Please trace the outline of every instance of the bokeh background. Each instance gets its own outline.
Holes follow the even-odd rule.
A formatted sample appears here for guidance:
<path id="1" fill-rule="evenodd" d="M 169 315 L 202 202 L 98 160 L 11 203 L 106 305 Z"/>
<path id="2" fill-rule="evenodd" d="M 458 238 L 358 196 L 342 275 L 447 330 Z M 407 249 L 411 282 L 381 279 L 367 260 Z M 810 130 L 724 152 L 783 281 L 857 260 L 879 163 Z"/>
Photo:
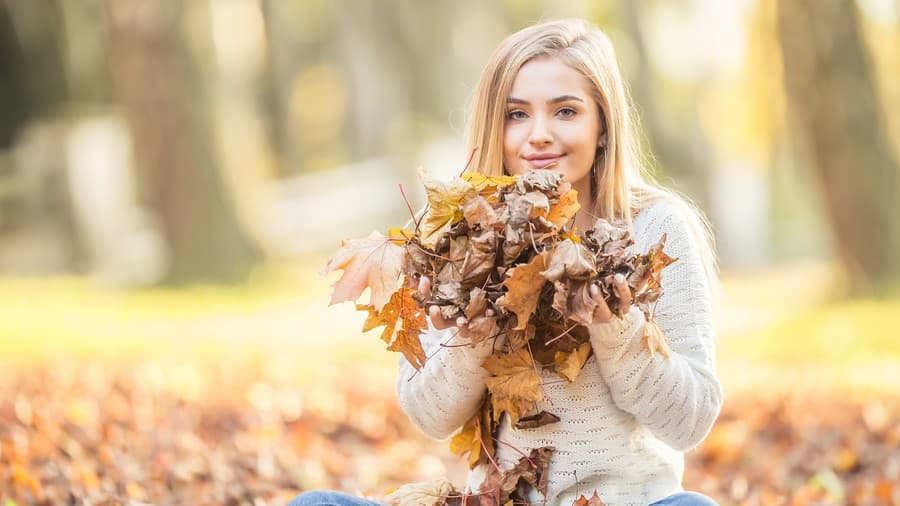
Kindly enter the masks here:
<path id="1" fill-rule="evenodd" d="M 0 500 L 6 504 L 283 504 L 299 490 L 326 487 L 375 496 L 404 483 L 447 477 L 462 487 L 466 466 L 440 442 L 429 441 L 409 424 L 393 397 L 396 358 L 375 335 L 360 333 L 364 315 L 348 304 L 328 307 L 329 286 L 339 275 L 318 273 L 342 240 L 401 225 L 409 219 L 400 184 L 416 209 L 425 199 L 414 170 L 421 165 L 443 176 L 459 172 L 468 157 L 462 143 L 468 99 L 490 50 L 508 34 L 538 20 L 576 16 L 596 22 L 613 40 L 640 117 L 645 148 L 657 178 L 694 199 L 714 224 L 725 294 L 718 330 L 718 365 L 727 396 L 723 414 L 704 445 L 688 454 L 685 485 L 727 504 L 900 504 L 900 168 L 900 3 L 896 0 L 619 0 L 613 1 L 177 0 L 4 0 L 0 2 Z"/>

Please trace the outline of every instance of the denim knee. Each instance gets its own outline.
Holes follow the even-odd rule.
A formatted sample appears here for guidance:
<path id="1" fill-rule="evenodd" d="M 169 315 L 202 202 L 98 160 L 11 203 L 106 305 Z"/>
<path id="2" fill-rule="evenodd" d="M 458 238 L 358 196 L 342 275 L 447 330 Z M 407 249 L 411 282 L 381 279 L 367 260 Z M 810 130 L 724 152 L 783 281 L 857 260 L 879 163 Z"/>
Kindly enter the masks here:
<path id="1" fill-rule="evenodd" d="M 718 506 L 718 504 L 710 498 L 702 494 L 691 491 L 684 491 L 686 492 L 677 493 L 654 503 L 650 506 Z"/>
<path id="2" fill-rule="evenodd" d="M 290 501 L 287 506 L 369 506 L 378 505 L 379 503 L 362 498 L 335 491 L 327 490 L 312 490 L 300 494 Z"/>

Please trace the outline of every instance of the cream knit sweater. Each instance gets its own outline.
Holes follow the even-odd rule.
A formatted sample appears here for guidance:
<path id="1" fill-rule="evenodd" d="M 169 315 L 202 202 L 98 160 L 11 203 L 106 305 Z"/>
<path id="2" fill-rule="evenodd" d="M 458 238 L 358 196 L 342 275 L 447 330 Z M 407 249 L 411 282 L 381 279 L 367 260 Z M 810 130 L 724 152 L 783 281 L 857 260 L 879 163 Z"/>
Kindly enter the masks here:
<path id="1" fill-rule="evenodd" d="M 655 309 L 659 327 L 669 338 L 673 352 L 669 359 L 648 353 L 642 338 L 645 317 L 635 306 L 623 319 L 588 326 L 594 353 L 575 382 L 570 384 L 552 372 L 542 372 L 543 401 L 536 407 L 558 415 L 562 421 L 534 429 L 513 429 L 505 416 L 501 421 L 498 439 L 527 454 L 531 449 L 548 445 L 557 447 L 549 467 L 549 485 L 546 500 L 535 491 L 530 499 L 534 504 L 569 505 L 582 493 L 589 498 L 596 489 L 606 506 L 646 505 L 682 490 L 683 454 L 703 441 L 720 412 L 723 393 L 715 371 L 714 333 L 707 279 L 686 218 L 673 203 L 658 200 L 639 213 L 633 220 L 634 252 L 645 252 L 666 233 L 665 253 L 679 260 L 662 270 L 663 293 Z M 484 394 L 486 371 L 479 366 L 491 351 L 490 346 L 437 348 L 443 344 L 455 344 L 452 329 L 437 330 L 431 324 L 420 336 L 429 359 L 418 373 L 401 356 L 397 385 L 400 404 L 414 423 L 429 436 L 443 440 L 458 430 L 477 410 Z M 521 456 L 507 445 L 499 444 L 496 457 L 501 469 L 510 468 Z M 470 471 L 467 487 L 477 491 L 486 470 L 482 467 Z"/>

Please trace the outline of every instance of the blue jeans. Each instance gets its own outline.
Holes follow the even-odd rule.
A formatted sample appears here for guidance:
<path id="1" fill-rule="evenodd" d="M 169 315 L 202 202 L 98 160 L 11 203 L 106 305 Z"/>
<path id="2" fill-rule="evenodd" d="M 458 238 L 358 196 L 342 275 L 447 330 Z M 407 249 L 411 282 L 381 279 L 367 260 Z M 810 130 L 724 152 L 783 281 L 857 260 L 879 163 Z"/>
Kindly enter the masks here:
<path id="1" fill-rule="evenodd" d="M 339 492 L 324 490 L 315 490 L 300 494 L 291 501 L 287 506 L 383 506 L 380 503 Z M 706 496 L 695 492 L 680 492 L 654 503 L 649 506 L 718 506 L 715 502 Z"/>

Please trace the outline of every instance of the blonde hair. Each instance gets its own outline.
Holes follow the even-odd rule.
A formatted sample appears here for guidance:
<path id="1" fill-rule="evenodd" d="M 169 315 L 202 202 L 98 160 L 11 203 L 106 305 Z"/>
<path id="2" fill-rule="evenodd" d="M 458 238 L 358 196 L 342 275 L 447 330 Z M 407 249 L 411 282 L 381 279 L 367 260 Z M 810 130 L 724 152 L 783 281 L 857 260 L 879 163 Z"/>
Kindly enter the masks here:
<path id="1" fill-rule="evenodd" d="M 707 276 L 713 307 L 718 309 L 720 291 L 712 230 L 703 213 L 687 198 L 658 184 L 645 166 L 638 137 L 636 116 L 610 40 L 597 26 L 580 19 L 565 19 L 536 24 L 525 28 L 507 37 L 494 51 L 482 72 L 472 98 L 467 129 L 467 153 L 474 152 L 468 171 L 494 176 L 503 174 L 503 148 L 506 102 L 519 69 L 532 59 L 547 56 L 556 58 L 582 73 L 592 84 L 593 92 L 607 136 L 606 148 L 597 154 L 592 172 L 592 208 L 584 210 L 594 216 L 626 222 L 630 229 L 634 215 L 654 201 L 664 199 L 672 203 L 687 218 Z"/>

